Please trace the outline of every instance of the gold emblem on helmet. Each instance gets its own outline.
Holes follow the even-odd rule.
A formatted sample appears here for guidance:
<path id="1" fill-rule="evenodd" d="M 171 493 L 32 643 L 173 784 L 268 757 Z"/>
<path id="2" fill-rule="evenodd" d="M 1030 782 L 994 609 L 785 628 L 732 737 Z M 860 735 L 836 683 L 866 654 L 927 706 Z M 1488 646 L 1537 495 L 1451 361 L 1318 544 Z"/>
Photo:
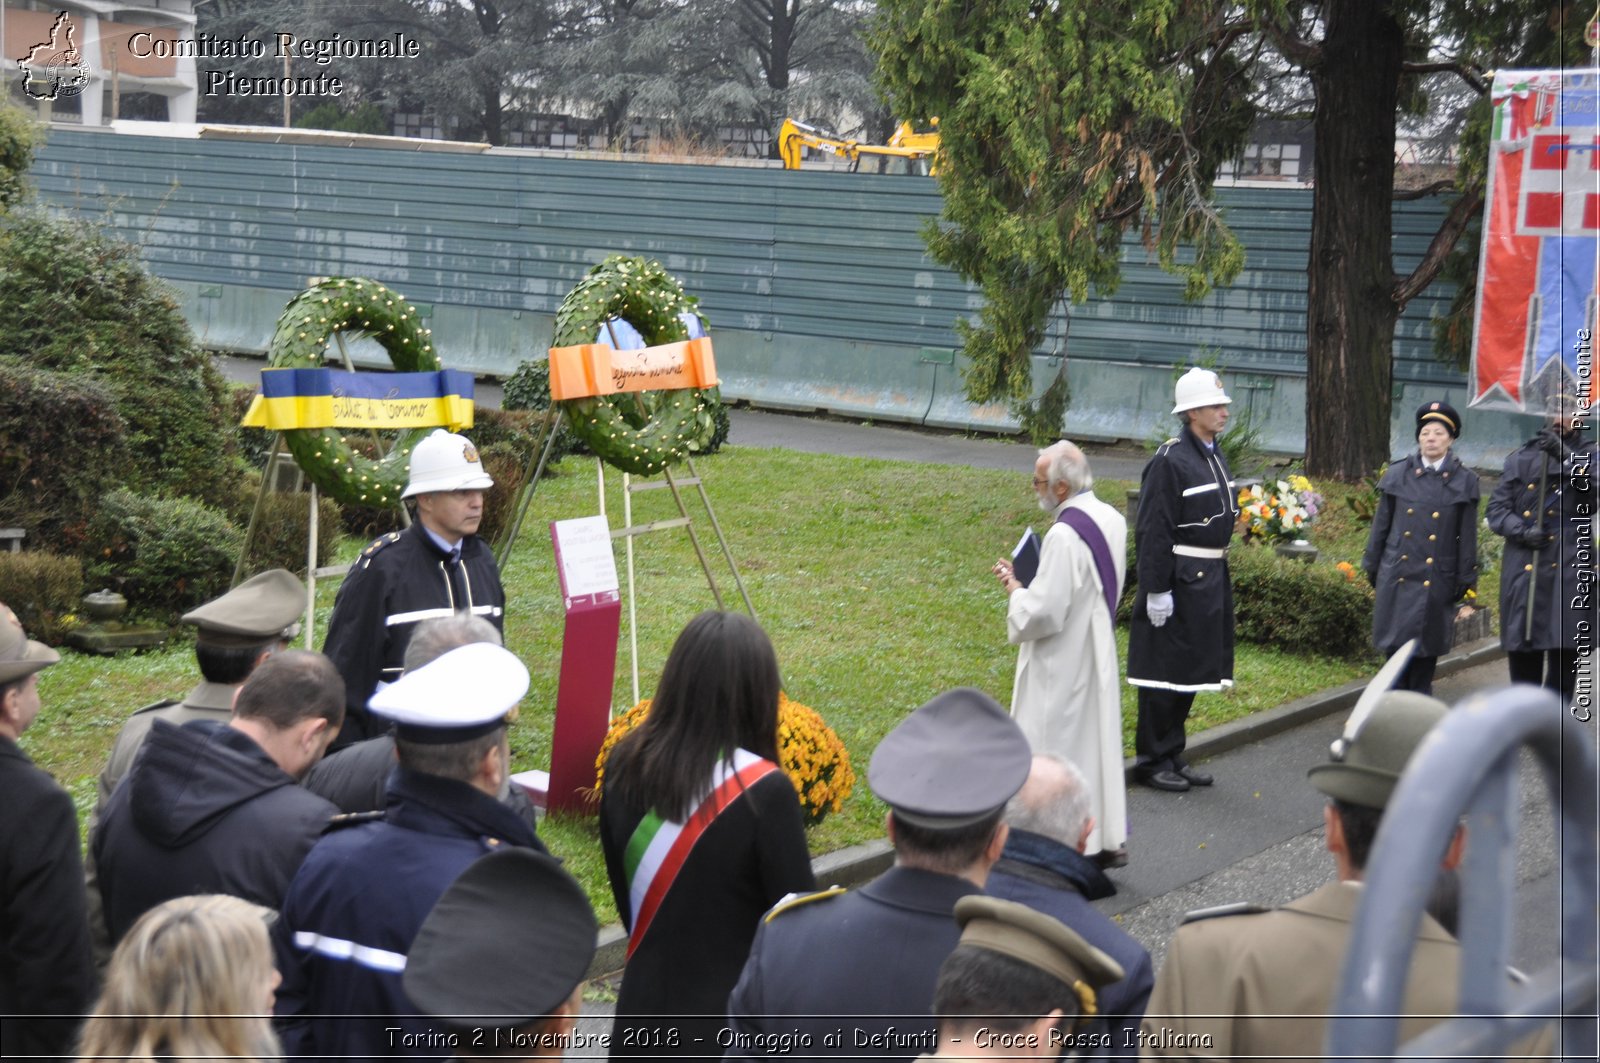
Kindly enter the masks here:
<path id="1" fill-rule="evenodd" d="M 466 442 L 463 447 L 463 456 L 465 461 L 471 464 L 479 464 L 480 461 L 478 452 L 473 444 Z"/>

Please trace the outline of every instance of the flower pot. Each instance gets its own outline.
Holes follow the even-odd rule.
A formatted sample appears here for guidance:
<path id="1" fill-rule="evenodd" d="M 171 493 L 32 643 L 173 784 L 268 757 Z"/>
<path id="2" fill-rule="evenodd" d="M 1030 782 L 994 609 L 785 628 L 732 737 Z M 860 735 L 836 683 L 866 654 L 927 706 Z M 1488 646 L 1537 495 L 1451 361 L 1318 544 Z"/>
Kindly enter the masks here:
<path id="1" fill-rule="evenodd" d="M 1274 545 L 1274 551 L 1279 557 L 1302 560 L 1307 563 L 1313 562 L 1318 556 L 1319 552 L 1317 548 L 1304 539 L 1297 539 L 1290 542 L 1280 542 Z"/>

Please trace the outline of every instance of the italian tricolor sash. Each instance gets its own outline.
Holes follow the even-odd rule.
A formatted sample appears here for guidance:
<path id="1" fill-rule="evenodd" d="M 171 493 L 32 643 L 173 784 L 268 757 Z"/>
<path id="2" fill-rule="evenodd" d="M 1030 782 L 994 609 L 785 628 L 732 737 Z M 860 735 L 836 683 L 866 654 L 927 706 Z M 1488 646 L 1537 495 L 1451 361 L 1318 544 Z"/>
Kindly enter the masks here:
<path id="1" fill-rule="evenodd" d="M 645 815 L 629 840 L 624 857 L 632 919 L 627 954 L 630 958 L 641 941 L 662 901 L 686 861 L 689 852 L 712 822 L 748 788 L 761 778 L 778 769 L 778 765 L 739 748 L 730 760 L 719 761 L 714 769 L 708 791 L 686 823 L 668 822 L 652 811 Z"/>

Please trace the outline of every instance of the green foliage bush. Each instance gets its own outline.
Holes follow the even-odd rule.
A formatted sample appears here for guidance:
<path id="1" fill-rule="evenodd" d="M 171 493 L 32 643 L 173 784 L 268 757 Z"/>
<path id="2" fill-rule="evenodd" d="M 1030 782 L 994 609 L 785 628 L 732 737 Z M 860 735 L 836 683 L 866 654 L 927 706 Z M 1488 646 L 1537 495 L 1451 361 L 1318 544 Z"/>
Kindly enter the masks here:
<path id="1" fill-rule="evenodd" d="M 145 270 L 135 249 L 83 221 L 52 218 L 38 211 L 10 215 L 0 231 L 0 319 L 7 325 L 0 335 L 0 353 L 42 368 L 92 377 L 110 388 L 127 429 L 127 461 L 119 468 L 120 483 L 136 491 L 165 490 L 200 498 L 219 498 L 238 469 L 224 381 L 208 355 L 197 344 L 171 292 Z"/>
<path id="2" fill-rule="evenodd" d="M 305 577 L 307 551 L 309 492 L 268 491 L 264 499 L 245 567 L 247 573 L 280 567 Z M 320 567 L 330 564 L 336 539 L 342 532 L 342 516 L 339 504 L 326 496 L 318 496 L 318 551 L 316 565 Z M 240 478 L 225 514 L 238 529 L 247 530 L 259 494 L 260 474 L 253 471 Z"/>
<path id="3" fill-rule="evenodd" d="M 75 625 L 74 618 L 83 594 L 84 580 L 81 562 L 76 557 L 44 551 L 29 550 L 15 553 L 0 551 L 0 601 L 12 609 L 30 637 L 54 645 L 59 645 Z"/>
<path id="4" fill-rule="evenodd" d="M 535 434 L 540 436 L 539 446 L 543 446 L 541 422 L 551 404 L 548 359 L 535 359 L 521 363 L 513 374 L 503 384 L 502 408 L 508 411 L 530 411 L 537 416 L 535 420 Z M 589 452 L 586 446 L 572 431 L 569 424 L 563 419 L 548 463 L 552 465 L 569 454 Z"/>
<path id="5" fill-rule="evenodd" d="M 1332 564 L 1321 560 L 1311 563 L 1280 558 L 1264 546 L 1244 546 L 1231 550 L 1228 561 L 1233 585 L 1237 639 L 1281 648 L 1292 653 L 1347 657 L 1369 651 L 1374 594 L 1363 579 L 1351 580 Z"/>
<path id="6" fill-rule="evenodd" d="M 126 462 L 124 425 L 111 390 L 91 378 L 38 370 L 12 359 L 0 358 L 0 525 L 24 528 L 34 544 L 75 553 L 81 546 L 88 519 L 101 494 L 115 485 L 117 474 Z"/>
<path id="7" fill-rule="evenodd" d="M 131 609 L 150 614 L 178 614 L 227 590 L 240 543 L 240 530 L 221 512 L 193 499 L 153 497 L 120 488 L 105 497 L 89 528 L 89 539 L 96 549 L 85 565 L 87 580 L 96 586 L 108 586 L 127 596 Z"/>
<path id="8" fill-rule="evenodd" d="M 496 442 L 480 449 L 480 458 L 485 470 L 494 481 L 494 487 L 485 493 L 483 514 L 477 534 L 483 541 L 493 544 L 513 518 L 516 499 L 527 470 L 525 453 L 506 442 Z"/>

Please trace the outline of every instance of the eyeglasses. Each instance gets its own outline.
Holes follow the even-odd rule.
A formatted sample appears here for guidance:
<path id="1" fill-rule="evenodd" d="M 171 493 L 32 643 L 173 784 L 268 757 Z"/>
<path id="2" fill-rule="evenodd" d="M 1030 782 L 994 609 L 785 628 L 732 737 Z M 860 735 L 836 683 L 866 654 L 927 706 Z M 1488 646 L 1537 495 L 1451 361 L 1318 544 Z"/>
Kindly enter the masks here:
<path id="1" fill-rule="evenodd" d="M 1031 484 L 1036 488 L 1043 486 L 1047 486 L 1049 482 L 1047 478 L 1034 477 Z"/>

